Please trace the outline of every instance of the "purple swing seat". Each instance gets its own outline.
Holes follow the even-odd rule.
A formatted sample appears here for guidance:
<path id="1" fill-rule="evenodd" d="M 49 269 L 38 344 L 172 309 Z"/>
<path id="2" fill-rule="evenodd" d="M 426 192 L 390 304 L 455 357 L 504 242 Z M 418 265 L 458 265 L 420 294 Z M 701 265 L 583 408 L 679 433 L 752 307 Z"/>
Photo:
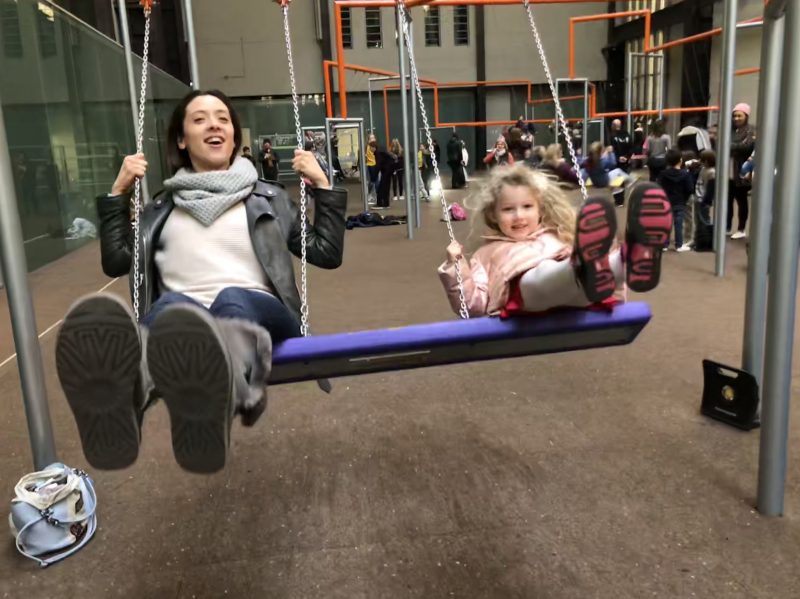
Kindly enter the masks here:
<path id="1" fill-rule="evenodd" d="M 646 303 L 633 302 L 615 306 L 612 311 L 564 310 L 541 316 L 528 316 L 505 319 L 487 317 L 413 325 L 396 328 L 332 334 L 289 339 L 275 346 L 270 384 L 276 384 L 475 361 L 571 351 L 627 344 L 633 341 L 651 318 L 650 308 Z"/>

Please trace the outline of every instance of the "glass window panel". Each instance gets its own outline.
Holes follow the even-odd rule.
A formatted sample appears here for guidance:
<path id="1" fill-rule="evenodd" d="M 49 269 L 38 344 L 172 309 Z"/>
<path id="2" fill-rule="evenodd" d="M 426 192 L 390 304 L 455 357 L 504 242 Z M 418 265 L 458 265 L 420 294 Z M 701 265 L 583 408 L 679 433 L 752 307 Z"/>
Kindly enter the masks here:
<path id="1" fill-rule="evenodd" d="M 469 6 L 456 6 L 454 9 L 454 44 L 457 46 L 469 45 Z"/>
<path id="2" fill-rule="evenodd" d="M 348 7 L 342 7 L 341 12 L 342 34 L 343 44 L 344 48 L 349 49 L 353 48 L 352 41 L 351 9 Z"/>
<path id="3" fill-rule="evenodd" d="M 22 38 L 20 29 L 19 14 L 18 8 L 16 0 L 0 0 L 0 16 L 4 55 L 7 58 L 21 58 L 23 54 Z"/>
<path id="4" fill-rule="evenodd" d="M 39 48 L 38 52 L 25 52 L 19 57 L 0 52 L 0 83 L 2 106 L 28 268 L 36 269 L 92 241 L 76 224 L 80 219 L 96 224 L 95 197 L 109 191 L 124 156 L 135 151 L 134 131 L 123 50 L 117 43 L 57 8 L 34 0 L 16 0 L 20 35 L 18 47 Z M 165 138 L 168 118 L 178 99 L 190 90 L 187 86 L 156 68 L 151 68 L 145 116 L 145 151 L 149 164 L 147 177 L 151 193 L 158 192 L 168 171 L 165 154 Z M 7 0 L 0 0 L 3 11 L 3 48 L 7 48 L 8 9 Z M 134 56 L 134 70 L 140 72 L 142 62 Z"/>
<path id="5" fill-rule="evenodd" d="M 425 18 L 425 46 L 440 46 L 440 9 L 436 7 L 426 7 Z"/>
<path id="6" fill-rule="evenodd" d="M 381 15 L 380 8 L 365 8 L 366 28 L 366 40 L 368 48 L 382 48 L 382 40 Z"/>
<path id="7" fill-rule="evenodd" d="M 55 56 L 57 51 L 56 44 L 55 12 L 53 7 L 43 2 L 38 2 L 37 7 L 37 13 L 36 28 L 40 52 L 42 57 L 50 57 Z"/>

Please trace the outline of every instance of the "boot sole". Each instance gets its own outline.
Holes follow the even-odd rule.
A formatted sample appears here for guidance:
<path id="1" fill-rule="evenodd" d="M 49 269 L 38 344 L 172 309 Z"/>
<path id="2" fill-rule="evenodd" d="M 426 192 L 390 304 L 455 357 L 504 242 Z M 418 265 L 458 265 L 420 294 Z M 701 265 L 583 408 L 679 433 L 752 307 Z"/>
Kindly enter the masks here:
<path id="1" fill-rule="evenodd" d="M 176 460 L 180 466 L 189 471 L 199 473 L 210 473 L 218 471 L 224 467 L 228 453 L 232 412 L 232 371 L 229 357 L 212 317 L 198 308 L 183 306 L 173 306 L 165 309 L 156 319 L 151 328 L 147 346 L 148 365 L 155 387 L 164 399 L 170 415 L 173 449 Z"/>
<path id="2" fill-rule="evenodd" d="M 662 249 L 668 243 L 673 221 L 671 205 L 662 189 L 654 188 L 645 191 L 641 198 L 631 198 L 626 231 L 626 283 L 631 290 L 637 292 L 648 292 L 659 284 Z"/>
<path id="3" fill-rule="evenodd" d="M 135 395 L 140 371 L 141 351 L 138 327 L 126 304 L 112 295 L 96 295 L 81 300 L 70 309 L 58 334 L 56 346 L 56 364 L 59 380 L 76 421 L 85 457 L 92 466 L 99 469 L 120 469 L 132 465 L 138 457 L 140 437 L 139 414 Z"/>
<path id="4" fill-rule="evenodd" d="M 589 199 L 581 208 L 578 215 L 575 247 L 577 255 L 581 263 L 580 282 L 589 301 L 595 303 L 602 301 L 613 295 L 616 285 L 608 254 L 613 244 L 617 229 L 616 216 L 613 206 L 609 202 L 598 199 Z"/>

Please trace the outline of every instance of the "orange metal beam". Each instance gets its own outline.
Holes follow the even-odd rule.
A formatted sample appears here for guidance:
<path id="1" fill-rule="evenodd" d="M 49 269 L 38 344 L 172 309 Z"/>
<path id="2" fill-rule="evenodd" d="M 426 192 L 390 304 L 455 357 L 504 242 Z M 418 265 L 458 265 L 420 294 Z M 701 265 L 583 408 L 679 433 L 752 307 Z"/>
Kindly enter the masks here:
<path id="1" fill-rule="evenodd" d="M 331 84 L 329 68 L 329 64 L 325 64 L 330 61 L 323 61 L 323 75 L 325 95 L 326 105 L 326 116 L 331 119 L 333 115 L 333 103 L 331 93 Z"/>
<path id="2" fill-rule="evenodd" d="M 657 46 L 653 46 L 645 49 L 644 52 L 649 53 L 661 51 L 675 47 L 691 43 L 712 37 L 719 36 L 722 32 L 722 28 L 720 27 L 702 33 L 666 42 Z M 755 17 L 741 22 L 738 24 L 748 24 L 752 23 L 763 22 L 762 17 Z"/>
<path id="3" fill-rule="evenodd" d="M 650 44 L 651 22 L 651 11 L 649 10 L 638 10 L 607 13 L 577 17 L 571 17 L 569 20 L 569 78 L 575 79 L 575 51 L 574 28 L 575 24 L 603 20 L 636 16 L 645 17 L 645 23 L 644 47 L 646 52 Z"/>
<path id="4" fill-rule="evenodd" d="M 330 67 L 335 67 L 339 70 L 339 63 L 336 61 L 323 60 L 323 68 L 326 99 L 326 108 L 328 117 L 333 117 L 333 111 L 332 102 L 328 102 L 327 98 L 332 98 L 333 94 L 329 75 L 326 79 L 325 75 Z M 360 65 L 350 64 L 345 64 L 343 69 L 371 74 L 395 77 L 399 77 L 399 73 L 382 69 L 366 67 Z M 438 90 L 436 90 L 437 82 L 429 79 L 420 79 L 421 84 L 429 84 L 435 87 L 435 106 L 438 106 Z"/>
<path id="5" fill-rule="evenodd" d="M 342 16 L 340 3 L 335 2 L 334 7 L 337 53 L 336 57 L 338 64 L 338 82 L 340 106 L 341 118 L 347 118 L 346 84 L 345 61 L 342 27 Z"/>
<path id="6" fill-rule="evenodd" d="M 760 72 L 760 68 L 758 67 L 752 67 L 750 68 L 746 68 L 735 71 L 734 74 L 736 76 L 743 76 Z"/>
<path id="7" fill-rule="evenodd" d="M 665 108 L 663 111 L 664 114 L 674 114 L 696 112 L 716 112 L 719 110 L 719 106 L 706 106 L 704 107 L 693 107 L 671 108 Z M 596 118 L 613 118 L 626 116 L 630 114 L 626 111 L 597 113 L 593 116 Z M 660 110 L 637 110 L 629 112 L 631 115 L 636 116 L 658 115 Z"/>

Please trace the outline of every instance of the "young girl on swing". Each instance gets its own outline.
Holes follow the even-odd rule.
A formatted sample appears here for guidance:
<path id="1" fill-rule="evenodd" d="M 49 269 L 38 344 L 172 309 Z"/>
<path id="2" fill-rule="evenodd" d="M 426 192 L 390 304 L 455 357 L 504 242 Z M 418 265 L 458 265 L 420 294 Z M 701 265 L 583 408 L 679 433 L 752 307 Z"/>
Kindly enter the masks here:
<path id="1" fill-rule="evenodd" d="M 460 302 L 456 265 L 459 265 L 467 308 L 471 316 L 504 315 L 516 312 L 540 312 L 559 307 L 583 307 L 600 303 L 613 303 L 612 294 L 625 282 L 633 291 L 644 292 L 655 288 L 659 282 L 662 247 L 671 230 L 672 216 L 669 202 L 660 187 L 651 183 L 641 183 L 632 187 L 625 240 L 621 249 L 613 249 L 617 227 L 614 207 L 604 199 L 589 198 L 576 214 L 560 189 L 544 176 L 523 165 L 496 168 L 478 193 L 466 202 L 475 215 L 481 216 L 488 230 L 483 237 L 484 243 L 468 261 L 460 244 L 454 240 L 447 248 L 447 258 L 438 271 L 452 307 L 458 314 Z"/>

